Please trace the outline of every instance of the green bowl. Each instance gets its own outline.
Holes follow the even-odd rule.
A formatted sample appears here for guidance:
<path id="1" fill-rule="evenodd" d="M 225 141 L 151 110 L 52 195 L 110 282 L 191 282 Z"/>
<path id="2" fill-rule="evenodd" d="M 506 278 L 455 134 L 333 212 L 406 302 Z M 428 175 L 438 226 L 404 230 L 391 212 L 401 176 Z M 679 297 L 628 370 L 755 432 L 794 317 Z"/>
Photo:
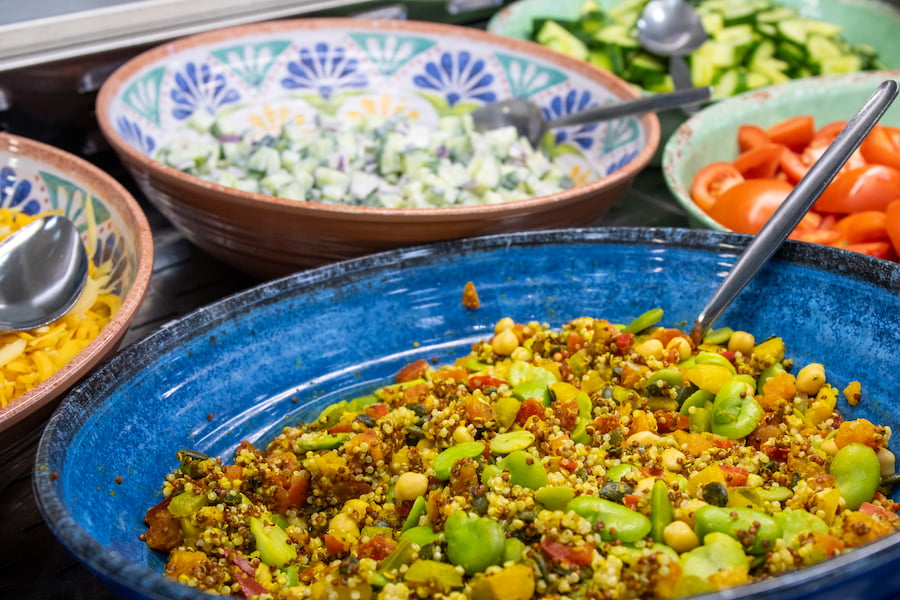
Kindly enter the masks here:
<path id="1" fill-rule="evenodd" d="M 803 79 L 746 93 L 720 101 L 696 114 L 681 125 L 665 144 L 662 161 L 663 173 L 667 185 L 679 204 L 684 208 L 692 225 L 712 229 L 726 229 L 713 220 L 690 199 L 690 187 L 694 176 L 702 167 L 711 162 L 732 160 L 738 155 L 737 132 L 741 124 L 753 124 L 765 128 L 789 117 L 800 115 L 813 115 L 817 128 L 833 121 L 850 119 L 862 106 L 882 81 L 890 79 L 900 80 L 900 70 L 856 73 L 847 75 Z M 900 104 L 894 104 L 881 119 L 882 124 L 900 126 Z"/>
<path id="2" fill-rule="evenodd" d="M 837 0 L 821 1 L 799 0 L 778 0 L 777 4 L 794 9 L 803 16 L 841 25 L 843 29 L 843 37 L 849 42 L 855 44 L 865 43 L 875 48 L 881 60 L 888 69 L 900 69 L 900 10 L 888 3 L 875 0 Z M 519 0 L 499 11 L 490 20 L 487 27 L 489 32 L 521 39 L 530 39 L 533 18 L 551 18 L 570 20 L 577 18 L 584 0 Z M 663 143 L 668 139 L 687 117 L 680 109 L 659 112 Z M 604 10 L 618 4 L 620 0 L 595 0 Z"/>

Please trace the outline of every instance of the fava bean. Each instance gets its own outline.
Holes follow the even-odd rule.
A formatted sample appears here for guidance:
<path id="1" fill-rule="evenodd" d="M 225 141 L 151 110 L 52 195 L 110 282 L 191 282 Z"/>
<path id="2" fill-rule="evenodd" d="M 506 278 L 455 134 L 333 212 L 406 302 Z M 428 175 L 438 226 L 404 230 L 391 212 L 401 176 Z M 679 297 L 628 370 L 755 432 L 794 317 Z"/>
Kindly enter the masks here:
<path id="1" fill-rule="evenodd" d="M 689 414 L 689 431 L 693 433 L 699 433 L 708 432 L 712 430 L 711 422 L 712 414 L 710 409 L 701 407 L 695 407 Z"/>
<path id="2" fill-rule="evenodd" d="M 702 538 L 704 544 L 681 555 L 680 560 L 684 581 L 692 581 L 697 587 L 685 591 L 692 593 L 716 590 L 707 581 L 721 571 L 733 571 L 746 573 L 748 566 L 748 561 L 740 543 L 728 535 L 717 532 L 712 532 Z"/>
<path id="3" fill-rule="evenodd" d="M 734 332 L 732 328 L 726 327 L 721 328 L 709 331 L 703 338 L 702 343 L 720 345 L 724 345 L 730 339 Z"/>
<path id="4" fill-rule="evenodd" d="M 762 512 L 747 508 L 739 507 L 722 507 L 707 505 L 697 510 L 695 514 L 695 531 L 700 539 L 704 539 L 706 535 L 715 532 L 727 534 L 740 542 L 747 553 L 755 555 L 764 554 L 773 548 L 775 543 L 781 536 L 781 528 L 773 518 Z"/>
<path id="5" fill-rule="evenodd" d="M 670 387 L 681 385 L 684 379 L 684 374 L 680 369 L 672 367 L 672 368 L 661 369 L 651 374 L 647 379 L 645 387 L 649 387 L 654 385 L 658 385 L 663 382 Z"/>
<path id="6" fill-rule="evenodd" d="M 716 395 L 712 408 L 711 425 L 712 432 L 732 440 L 743 438 L 750 434 L 757 426 L 763 414 L 763 410 L 753 396 L 755 386 L 751 387 L 745 382 L 738 379 L 733 379 L 724 385 Z"/>
<path id="7" fill-rule="evenodd" d="M 589 396 L 585 393 L 580 391 L 575 395 L 574 399 L 578 407 L 578 417 L 575 425 L 572 431 L 571 438 L 577 443 L 584 444 L 588 444 L 592 442 L 592 438 L 586 431 L 586 427 L 591 422 L 593 406 Z"/>
<path id="8" fill-rule="evenodd" d="M 601 498 L 583 495 L 574 498 L 568 503 L 567 508 L 586 519 L 594 526 L 603 525 L 599 532 L 603 540 L 619 540 L 623 542 L 635 542 L 647 536 L 651 530 L 651 522 L 649 518 L 620 504 Z"/>
<path id="9" fill-rule="evenodd" d="M 606 476 L 613 481 L 620 481 L 628 474 L 637 470 L 636 465 L 628 463 L 620 463 L 615 465 L 608 470 Z"/>
<path id="10" fill-rule="evenodd" d="M 664 311 L 658 307 L 647 311 L 636 318 L 624 327 L 624 332 L 638 333 L 658 323 L 664 317 Z"/>
<path id="11" fill-rule="evenodd" d="M 696 391 L 686 398 L 679 409 L 679 414 L 686 416 L 690 416 L 690 409 L 693 407 L 706 408 L 710 408 L 715 398 L 714 394 L 706 390 L 701 389 Z"/>
<path id="12" fill-rule="evenodd" d="M 445 481 L 449 479 L 452 468 L 456 461 L 463 458 L 475 458 L 479 456 L 484 452 L 485 448 L 483 443 L 476 441 L 472 441 L 454 445 L 446 449 L 436 456 L 432 465 L 434 470 L 435 476 L 439 479 Z"/>
<path id="13" fill-rule="evenodd" d="M 536 490 L 547 485 L 547 473 L 543 465 L 540 460 L 524 450 L 519 450 L 508 454 L 501 462 L 499 467 L 510 472 L 510 483 L 514 485 L 518 485 Z"/>
<path id="14" fill-rule="evenodd" d="M 539 400 L 546 406 L 549 406 L 551 402 L 551 397 L 547 386 L 542 382 L 534 380 L 526 381 L 514 386 L 511 391 L 513 397 L 521 401 L 532 398 Z"/>
<path id="15" fill-rule="evenodd" d="M 723 367 L 729 370 L 732 374 L 736 373 L 734 366 L 726 357 L 719 353 L 707 351 L 699 351 L 695 357 L 696 363 L 699 364 L 715 365 Z"/>
<path id="16" fill-rule="evenodd" d="M 504 548 L 503 563 L 511 562 L 517 562 L 521 561 L 527 548 L 524 542 L 515 537 L 511 537 L 505 539 Z"/>
<path id="17" fill-rule="evenodd" d="M 499 564 L 503 561 L 506 545 L 503 526 L 498 522 L 485 517 L 470 516 L 463 512 L 458 511 L 453 513 L 445 520 L 444 533 L 447 544 L 447 556 L 451 563 L 462 567 L 468 576 L 485 571 L 488 567 Z"/>
<path id="18" fill-rule="evenodd" d="M 765 384 L 767 382 L 772 378 L 779 374 L 786 372 L 786 371 L 781 362 L 776 362 L 765 368 L 760 374 L 757 380 L 757 393 L 763 393 Z"/>
<path id="19" fill-rule="evenodd" d="M 545 486 L 535 491 L 535 500 L 549 510 L 563 510 L 571 499 L 575 497 L 575 491 L 571 488 L 567 486 Z"/>
<path id="20" fill-rule="evenodd" d="M 810 532 L 828 533 L 829 527 L 825 521 L 817 516 L 805 510 L 799 509 L 785 509 L 773 515 L 773 517 L 782 529 L 782 537 L 788 546 L 792 546 L 797 538 L 802 534 Z"/>
<path id="21" fill-rule="evenodd" d="M 490 442 L 490 449 L 493 454 L 507 454 L 519 450 L 523 450 L 527 448 L 535 441 L 535 437 L 530 431 L 524 430 L 517 430 L 496 435 Z"/>
<path id="22" fill-rule="evenodd" d="M 349 433 L 342 433 L 331 435 L 321 432 L 316 432 L 307 434 L 296 439 L 294 443 L 294 451 L 301 452 L 330 449 L 334 449 L 339 447 L 353 435 Z"/>
<path id="23" fill-rule="evenodd" d="M 846 445 L 838 450 L 833 459 L 828 472 L 835 477 L 835 485 L 846 503 L 848 509 L 855 510 L 864 502 L 868 502 L 872 500 L 880 482 L 880 463 L 874 450 L 865 444 L 855 442 Z"/>

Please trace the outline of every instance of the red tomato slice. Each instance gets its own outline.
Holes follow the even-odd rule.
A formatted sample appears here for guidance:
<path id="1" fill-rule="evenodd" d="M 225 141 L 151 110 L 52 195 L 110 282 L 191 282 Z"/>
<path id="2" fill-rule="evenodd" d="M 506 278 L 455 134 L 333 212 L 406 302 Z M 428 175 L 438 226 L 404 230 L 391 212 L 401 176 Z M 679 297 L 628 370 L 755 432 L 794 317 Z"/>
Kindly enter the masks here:
<path id="1" fill-rule="evenodd" d="M 842 234 L 844 240 L 851 244 L 887 240 L 886 215 L 881 211 L 863 211 L 846 216 L 835 223 L 834 229 Z"/>
<path id="2" fill-rule="evenodd" d="M 834 246 L 841 240 L 842 234 L 832 229 L 795 229 L 788 237 L 793 240 L 825 245 Z"/>
<path id="3" fill-rule="evenodd" d="M 886 129 L 882 126 L 876 125 L 863 141 L 859 148 L 860 152 L 867 162 L 885 165 L 895 168 L 900 169 L 900 148 L 897 147 Z"/>
<path id="4" fill-rule="evenodd" d="M 756 147 L 765 145 L 772 142 L 765 130 L 758 126 L 750 124 L 744 124 L 739 127 L 737 136 L 739 151 L 743 153 Z"/>
<path id="5" fill-rule="evenodd" d="M 751 149 L 739 155 L 733 162 L 734 167 L 746 179 L 763 178 L 767 179 L 774 178 L 779 166 L 782 154 L 787 150 L 783 144 L 769 143 Z"/>
<path id="6" fill-rule="evenodd" d="M 834 141 L 847 124 L 847 121 L 834 121 L 820 128 L 815 134 L 810 144 L 819 144 L 823 143 L 827 145 Z"/>
<path id="7" fill-rule="evenodd" d="M 794 187 L 785 181 L 773 179 L 747 179 L 729 188 L 722 194 L 709 211 L 711 217 L 725 227 L 734 231 L 746 233 L 756 233 L 778 208 Z"/>
<path id="8" fill-rule="evenodd" d="M 773 143 L 781 144 L 797 152 L 801 151 L 811 143 L 816 133 L 814 118 L 809 115 L 802 115 L 789 118 L 774 125 L 766 130 L 766 134 Z"/>
<path id="9" fill-rule="evenodd" d="M 722 161 L 708 164 L 698 171 L 693 180 L 691 190 L 691 196 L 695 203 L 707 213 L 723 192 L 744 180 L 744 178 L 732 163 Z"/>
<path id="10" fill-rule="evenodd" d="M 900 197 L 900 170 L 884 165 L 868 165 L 839 173 L 813 206 L 819 211 L 845 214 L 870 210 L 884 210 L 888 203 Z"/>
<path id="11" fill-rule="evenodd" d="M 900 254 L 900 198 L 888 204 L 885 212 L 886 218 L 885 223 L 887 232 L 897 254 Z"/>

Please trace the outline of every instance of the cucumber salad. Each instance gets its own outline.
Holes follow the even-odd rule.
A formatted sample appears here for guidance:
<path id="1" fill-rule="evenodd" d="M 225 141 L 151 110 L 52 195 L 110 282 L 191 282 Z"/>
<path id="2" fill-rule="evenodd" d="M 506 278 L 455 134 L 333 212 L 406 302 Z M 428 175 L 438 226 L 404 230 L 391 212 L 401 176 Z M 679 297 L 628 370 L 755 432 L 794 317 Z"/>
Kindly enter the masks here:
<path id="1" fill-rule="evenodd" d="M 475 131 L 471 115 L 442 117 L 436 128 L 415 121 L 405 115 L 366 115 L 356 120 L 318 117 L 303 125 L 290 121 L 275 136 L 253 129 L 240 130 L 230 118 L 197 113 L 174 143 L 162 148 L 157 158 L 167 165 L 221 185 L 294 200 L 390 208 L 425 208 L 493 204 L 555 193 L 574 187 L 571 177 L 511 127 L 480 133 Z"/>

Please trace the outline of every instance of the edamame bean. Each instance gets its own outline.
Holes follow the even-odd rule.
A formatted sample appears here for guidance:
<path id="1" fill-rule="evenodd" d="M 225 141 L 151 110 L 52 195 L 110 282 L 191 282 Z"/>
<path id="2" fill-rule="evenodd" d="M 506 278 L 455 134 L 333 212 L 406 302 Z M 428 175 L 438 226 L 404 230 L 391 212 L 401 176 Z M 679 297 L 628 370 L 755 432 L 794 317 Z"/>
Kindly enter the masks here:
<path id="1" fill-rule="evenodd" d="M 874 450 L 865 444 L 855 442 L 846 445 L 838 450 L 833 459 L 828 472 L 835 477 L 835 485 L 846 503 L 848 509 L 855 510 L 864 502 L 868 502 L 872 500 L 880 482 L 880 464 Z"/>
<path id="2" fill-rule="evenodd" d="M 753 388 L 745 382 L 738 379 L 733 379 L 722 386 L 716 396 L 712 407 L 711 424 L 712 432 L 732 440 L 743 438 L 750 434 L 757 426 L 763 414 L 763 410 L 753 396 Z"/>
<path id="3" fill-rule="evenodd" d="M 511 484 L 529 488 L 535 490 L 543 487 L 547 485 L 547 473 L 543 465 L 540 460 L 524 450 L 519 450 L 509 454 L 501 461 L 500 466 L 503 470 L 509 471 Z"/>
<path id="4" fill-rule="evenodd" d="M 435 458 L 432 466 L 436 477 L 441 480 L 445 481 L 449 479 L 452 468 L 456 461 L 463 458 L 475 458 L 481 455 L 485 451 L 485 446 L 481 442 L 473 441 L 454 445 L 446 449 L 439 454 Z"/>
<path id="5" fill-rule="evenodd" d="M 773 518 L 762 512 L 747 508 L 739 507 L 722 507 L 707 505 L 697 510 L 695 514 L 695 531 L 700 539 L 704 539 L 706 535 L 715 532 L 727 534 L 740 542 L 747 553 L 755 555 L 764 554 L 773 548 L 775 543 L 782 533 L 781 528 Z"/>
<path id="6" fill-rule="evenodd" d="M 519 450 L 523 450 L 527 448 L 535 441 L 535 437 L 530 431 L 524 430 L 517 430 L 496 435 L 490 442 L 490 449 L 493 454 L 507 454 Z"/>
<path id="7" fill-rule="evenodd" d="M 634 542 L 647 536 L 651 530 L 651 522 L 649 518 L 620 504 L 601 498 L 583 495 L 574 498 L 568 503 L 567 508 L 586 519 L 595 527 L 602 524 L 600 531 L 601 538 L 608 541 L 613 539 L 625 542 Z"/>
<path id="8" fill-rule="evenodd" d="M 636 318 L 624 327 L 624 332 L 638 333 L 654 325 L 660 321 L 664 315 L 664 311 L 658 307 L 647 311 Z"/>
<path id="9" fill-rule="evenodd" d="M 444 530 L 447 546 L 447 556 L 451 563 L 462 567 L 467 575 L 483 572 L 490 566 L 500 564 L 504 558 L 506 546 L 504 530 L 500 523 L 485 517 L 470 516 L 463 512 L 454 512 L 446 520 Z"/>

